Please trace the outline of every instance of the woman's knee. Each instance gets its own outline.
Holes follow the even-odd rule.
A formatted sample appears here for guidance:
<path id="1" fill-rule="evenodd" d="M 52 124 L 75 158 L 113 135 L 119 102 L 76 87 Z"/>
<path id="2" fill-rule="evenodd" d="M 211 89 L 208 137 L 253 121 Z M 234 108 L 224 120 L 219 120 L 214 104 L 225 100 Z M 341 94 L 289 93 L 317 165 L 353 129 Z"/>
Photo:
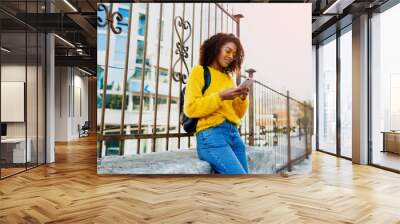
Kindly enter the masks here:
<path id="1" fill-rule="evenodd" d="M 232 164 L 223 166 L 223 168 L 222 169 L 220 165 L 218 166 L 213 166 L 214 169 L 220 174 L 247 174 L 247 171 L 242 167 L 240 163 L 238 163 L 234 165 L 236 166 L 232 166 Z"/>
<path id="2" fill-rule="evenodd" d="M 234 154 L 230 148 L 225 150 L 227 151 L 226 152 L 222 154 L 214 154 L 212 151 L 210 154 L 213 159 L 212 160 L 211 164 L 215 170 L 219 173 L 224 174 L 245 174 L 247 173 L 246 168 L 243 167 L 241 162 L 239 158 Z"/>

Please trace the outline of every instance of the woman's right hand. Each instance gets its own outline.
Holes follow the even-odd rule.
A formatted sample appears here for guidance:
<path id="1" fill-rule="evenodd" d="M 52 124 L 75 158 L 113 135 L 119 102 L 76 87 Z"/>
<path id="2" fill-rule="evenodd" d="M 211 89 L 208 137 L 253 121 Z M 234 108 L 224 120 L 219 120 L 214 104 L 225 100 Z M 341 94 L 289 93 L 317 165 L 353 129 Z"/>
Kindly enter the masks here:
<path id="1" fill-rule="evenodd" d="M 238 96 L 239 96 L 243 93 L 242 90 L 243 89 L 237 88 L 229 88 L 225 90 L 220 92 L 219 95 L 220 96 L 222 100 L 232 100 Z"/>

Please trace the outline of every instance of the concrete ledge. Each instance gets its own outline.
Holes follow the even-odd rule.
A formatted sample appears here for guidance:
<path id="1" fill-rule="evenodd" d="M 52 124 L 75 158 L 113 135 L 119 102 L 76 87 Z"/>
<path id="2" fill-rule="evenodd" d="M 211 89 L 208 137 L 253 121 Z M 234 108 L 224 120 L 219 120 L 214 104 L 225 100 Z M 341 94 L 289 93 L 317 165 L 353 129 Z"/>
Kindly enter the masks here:
<path id="1" fill-rule="evenodd" d="M 196 151 L 192 150 L 181 150 L 179 151 L 158 152 L 138 155 L 114 156 L 109 156 L 101 158 L 98 162 L 98 174 L 207 174 L 211 173 L 211 167 L 208 162 L 198 159 Z"/>
<path id="2" fill-rule="evenodd" d="M 276 172 L 275 161 L 276 154 L 275 156 L 275 151 L 273 148 L 267 147 L 262 147 L 248 146 L 247 149 L 247 156 L 249 169 L 249 173 L 252 174 L 275 174 Z"/>
<path id="3" fill-rule="evenodd" d="M 176 151 L 159 152 L 137 155 L 115 156 L 108 156 L 98 159 L 97 170 L 98 174 L 211 174 L 213 171 L 209 163 L 198 158 L 197 153 L 195 149 L 184 149 Z M 267 147 L 247 147 L 247 153 L 249 169 L 249 173 L 254 174 L 275 174 L 275 159 L 274 150 Z"/>

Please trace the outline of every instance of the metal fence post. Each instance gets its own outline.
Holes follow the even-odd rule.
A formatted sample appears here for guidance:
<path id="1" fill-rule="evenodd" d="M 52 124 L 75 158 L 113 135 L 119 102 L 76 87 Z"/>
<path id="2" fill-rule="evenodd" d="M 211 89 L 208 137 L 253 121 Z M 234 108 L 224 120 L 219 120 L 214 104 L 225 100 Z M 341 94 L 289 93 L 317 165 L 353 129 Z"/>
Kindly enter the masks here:
<path id="1" fill-rule="evenodd" d="M 236 34 L 237 38 L 241 39 L 240 38 L 240 19 L 244 17 L 242 14 L 235 14 L 237 15 L 233 15 L 235 19 L 236 25 Z M 236 78 L 236 84 L 239 85 L 241 81 L 241 77 L 240 76 L 241 72 L 239 71 L 238 71 L 239 73 Z"/>
<path id="2" fill-rule="evenodd" d="M 250 88 L 249 95 L 249 145 L 253 146 L 254 144 L 254 89 L 253 84 Z M 247 73 L 249 78 L 253 78 L 253 73 L 257 71 L 251 68 L 246 70 Z"/>
<path id="3" fill-rule="evenodd" d="M 287 128 L 286 128 L 288 144 L 287 145 L 288 166 L 288 171 L 291 172 L 292 168 L 291 150 L 291 146 L 290 133 L 291 130 L 290 125 L 290 98 L 289 91 L 287 91 L 287 97 L 286 95 L 287 101 Z"/>
<path id="4" fill-rule="evenodd" d="M 106 17 L 106 19 L 98 19 L 98 22 L 99 23 L 99 21 L 103 21 L 106 23 L 102 24 L 98 24 L 101 28 L 102 27 L 106 26 L 106 41 L 105 58 L 105 62 L 103 80 L 102 98 L 101 117 L 99 131 L 100 136 L 104 135 L 105 123 L 105 116 L 107 89 L 107 84 L 109 72 L 109 60 L 110 42 L 111 28 L 114 33 L 115 33 L 115 29 L 113 23 L 114 19 L 113 8 L 113 3 L 111 3 L 108 9 L 104 4 L 99 4 L 98 7 L 98 11 L 105 11 Z M 102 151 L 104 142 L 102 139 L 99 144 L 99 141 L 97 145 L 97 150 L 99 151 L 98 158 L 101 158 L 103 153 Z M 107 153 L 107 149 L 105 149 L 105 153 Z M 118 14 L 119 13 L 115 14 L 118 18 Z M 119 14 L 120 18 L 123 18 L 120 16 Z"/>
<path id="5" fill-rule="evenodd" d="M 232 16 L 236 19 L 234 20 L 233 20 L 236 24 L 236 35 L 240 40 L 240 19 L 244 17 L 243 16 L 242 14 L 237 14 Z M 238 87 L 241 82 L 241 76 L 242 72 L 239 70 L 236 77 L 236 83 Z M 240 125 L 239 128 L 239 133 L 241 136 L 242 132 L 242 125 Z M 215 16 L 215 18 L 215 30 L 216 28 L 217 21 Z M 216 6 L 215 9 L 217 8 Z M 246 140 L 246 135 L 245 138 Z M 216 10 L 215 12 L 217 12 Z M 233 22 L 232 23 L 233 25 Z M 232 30 L 233 32 L 233 29 Z"/>
<path id="6" fill-rule="evenodd" d="M 125 59 L 124 72 L 123 85 L 122 92 L 123 90 L 122 98 L 120 128 L 120 135 L 122 135 L 126 133 L 125 128 L 125 116 L 126 98 L 128 74 L 129 63 L 130 53 L 130 42 L 131 36 L 132 10 L 133 6 L 134 5 L 130 4 L 129 9 L 129 14 L 127 32 L 126 50 Z M 124 152 L 125 140 L 121 139 L 120 142 L 120 155 L 124 155 Z"/>

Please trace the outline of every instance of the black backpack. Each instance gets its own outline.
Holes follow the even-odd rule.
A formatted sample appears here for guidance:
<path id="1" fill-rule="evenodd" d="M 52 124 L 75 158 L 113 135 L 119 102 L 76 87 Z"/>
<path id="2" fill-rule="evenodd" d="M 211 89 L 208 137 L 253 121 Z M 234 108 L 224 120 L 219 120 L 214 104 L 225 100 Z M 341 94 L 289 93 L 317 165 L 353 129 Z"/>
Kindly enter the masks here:
<path id="1" fill-rule="evenodd" d="M 189 118 L 189 117 L 185 115 L 183 108 L 184 106 L 184 99 L 186 86 L 182 89 L 180 97 L 180 122 L 183 127 L 183 128 L 187 133 L 192 134 L 196 131 L 197 121 L 198 123 L 198 118 Z M 202 90 L 202 94 L 204 94 L 204 93 L 209 86 L 211 81 L 211 77 L 210 72 L 207 66 L 203 66 L 204 74 L 204 78 L 205 84 Z"/>

